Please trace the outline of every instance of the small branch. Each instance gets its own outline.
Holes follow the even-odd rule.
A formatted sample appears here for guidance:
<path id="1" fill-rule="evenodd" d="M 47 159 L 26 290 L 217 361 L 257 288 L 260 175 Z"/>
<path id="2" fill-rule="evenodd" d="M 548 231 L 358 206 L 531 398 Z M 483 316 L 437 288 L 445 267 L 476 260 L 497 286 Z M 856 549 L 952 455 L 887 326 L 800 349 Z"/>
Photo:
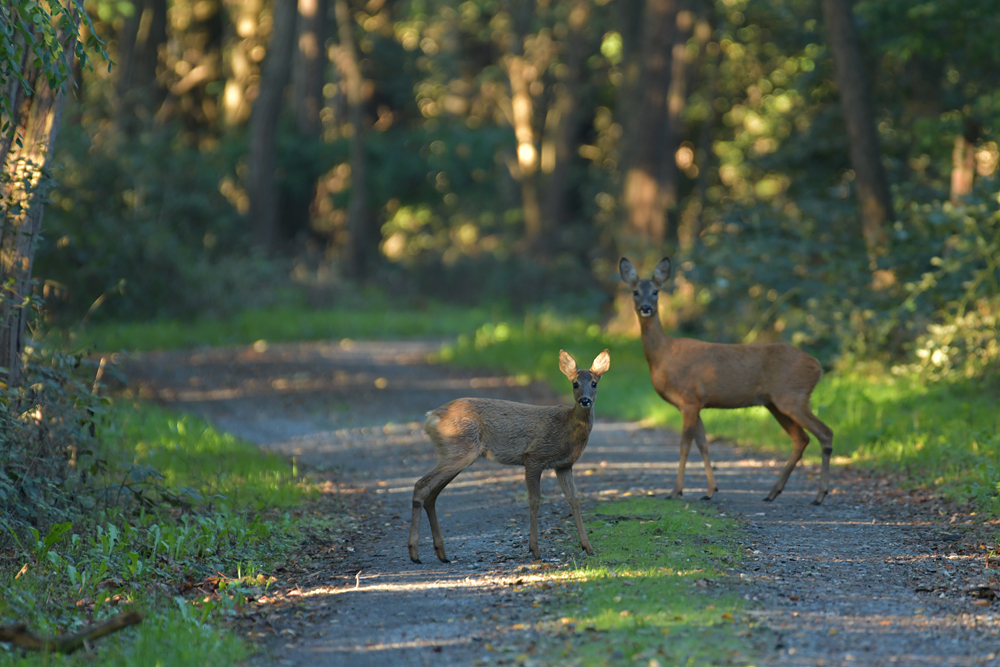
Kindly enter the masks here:
<path id="1" fill-rule="evenodd" d="M 78 633 L 50 638 L 38 637 L 27 630 L 27 624 L 22 623 L 11 626 L 0 626 L 0 642 L 8 642 L 23 649 L 68 654 L 73 652 L 90 642 L 129 626 L 139 624 L 143 619 L 142 615 L 136 612 L 125 612 L 103 622 L 86 628 Z"/>

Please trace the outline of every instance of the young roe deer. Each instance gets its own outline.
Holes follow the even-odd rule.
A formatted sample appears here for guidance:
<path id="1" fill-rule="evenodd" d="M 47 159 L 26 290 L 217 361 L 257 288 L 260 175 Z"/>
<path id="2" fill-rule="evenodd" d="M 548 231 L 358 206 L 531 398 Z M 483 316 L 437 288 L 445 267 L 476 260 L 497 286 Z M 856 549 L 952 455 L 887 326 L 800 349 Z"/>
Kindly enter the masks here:
<path id="1" fill-rule="evenodd" d="M 435 510 L 436 499 L 445 486 L 481 456 L 508 465 L 523 465 L 530 509 L 530 549 L 535 558 L 541 558 L 537 539 L 541 473 L 546 469 L 552 468 L 570 505 L 583 549 L 589 554 L 594 554 L 583 524 L 572 468 L 586 447 L 594 422 L 593 406 L 599 379 L 610 367 L 610 355 L 606 349 L 597 356 L 589 370 L 578 369 L 576 362 L 567 352 L 560 350 L 559 368 L 573 384 L 574 406 L 536 406 L 495 399 L 465 398 L 457 399 L 427 413 L 425 431 L 436 446 L 439 459 L 435 468 L 416 482 L 413 495 L 411 528 L 408 545 L 411 560 L 420 564 L 418 554 L 421 508 L 426 510 L 432 533 L 435 553 L 442 562 L 448 562 Z"/>
<path id="2" fill-rule="evenodd" d="M 658 292 L 670 275 L 670 262 L 667 257 L 658 262 L 650 280 L 640 280 L 633 264 L 623 257 L 620 262 L 620 278 L 633 290 L 633 299 L 641 330 L 642 344 L 654 389 L 666 401 L 679 409 L 684 418 L 677 481 L 670 497 L 682 496 L 686 461 L 693 440 L 702 454 L 709 489 L 703 499 L 709 500 L 717 489 L 709 457 L 709 449 L 700 412 L 704 408 L 732 409 L 753 406 L 765 406 L 793 440 L 794 449 L 791 456 L 765 500 L 772 501 L 780 494 L 809 441 L 806 429 L 816 436 L 822 446 L 822 470 L 818 494 L 812 504 L 820 505 L 829 489 L 829 471 L 833 431 L 815 416 L 810 409 L 810 395 L 822 375 L 820 363 L 807 353 L 787 344 L 722 344 L 666 336 L 658 316 Z"/>

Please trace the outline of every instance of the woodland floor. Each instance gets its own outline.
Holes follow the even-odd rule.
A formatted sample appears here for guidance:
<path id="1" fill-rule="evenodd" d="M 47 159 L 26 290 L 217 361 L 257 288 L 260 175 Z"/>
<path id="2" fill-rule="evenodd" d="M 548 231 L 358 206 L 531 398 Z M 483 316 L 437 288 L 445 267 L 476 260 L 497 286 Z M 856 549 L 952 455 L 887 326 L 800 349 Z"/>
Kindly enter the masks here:
<path id="1" fill-rule="evenodd" d="M 534 562 L 527 549 L 527 510 L 522 471 L 481 460 L 460 476 L 440 495 L 438 510 L 451 564 L 437 562 L 425 518 L 421 536 L 422 566 L 411 563 L 406 550 L 413 482 L 435 464 L 434 448 L 420 429 L 425 412 L 454 398 L 471 395 L 539 403 L 559 402 L 544 384 L 520 386 L 511 378 L 424 363 L 435 342 L 357 342 L 343 341 L 136 355 L 125 368 L 133 387 L 143 397 L 208 418 L 215 426 L 272 450 L 292 456 L 326 482 L 326 505 L 344 514 L 349 528 L 338 538 L 318 534 L 277 574 L 279 582 L 238 627 L 261 646 L 256 664 L 374 666 L 506 664 L 544 644 L 537 621 L 545 616 L 549 592 L 531 583 L 534 574 L 578 556 L 568 508 L 551 473 L 544 476 L 540 542 L 544 561 Z M 720 489 L 713 501 L 726 515 L 740 517 L 747 556 L 733 577 L 752 614 L 766 630 L 748 638 L 760 665 L 1000 665 L 1000 607 L 994 582 L 987 581 L 982 537 L 999 528 L 922 492 L 901 492 L 891 480 L 835 465 L 831 493 L 820 508 L 809 505 L 816 492 L 816 468 L 799 464 L 783 494 L 773 503 L 761 503 L 784 462 L 716 442 L 711 450 Z M 586 451 L 574 469 L 586 516 L 598 498 L 668 493 L 676 473 L 678 436 L 673 432 L 599 419 Z M 693 451 L 684 500 L 662 502 L 697 502 L 705 483 L 700 458 Z"/>

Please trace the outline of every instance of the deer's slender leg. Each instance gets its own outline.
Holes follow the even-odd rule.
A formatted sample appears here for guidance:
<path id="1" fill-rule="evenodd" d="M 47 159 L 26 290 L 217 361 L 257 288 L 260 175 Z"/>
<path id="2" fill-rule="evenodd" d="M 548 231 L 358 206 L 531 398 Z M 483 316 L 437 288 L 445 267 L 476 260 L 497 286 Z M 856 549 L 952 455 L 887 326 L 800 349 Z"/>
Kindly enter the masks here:
<path id="1" fill-rule="evenodd" d="M 704 500 L 711 500 L 717 488 L 710 460 L 709 447 L 703 422 L 699 414 L 695 435 L 695 440 L 701 454 L 705 468 L 707 480 L 707 494 L 701 498 Z"/>
<path id="2" fill-rule="evenodd" d="M 700 419 L 698 409 L 682 409 L 683 427 L 681 436 L 680 451 L 677 479 L 674 489 L 669 495 L 670 499 L 683 496 L 683 486 L 686 464 L 692 443 L 696 437 L 697 429 L 697 424 Z"/>
<path id="3" fill-rule="evenodd" d="M 820 442 L 822 454 L 822 465 L 820 485 L 818 493 L 812 504 L 817 505 L 821 504 L 828 492 L 830 481 L 830 460 L 832 452 L 833 431 L 813 414 L 807 403 L 791 414 L 793 418 L 802 426 L 812 432 Z"/>
<path id="4" fill-rule="evenodd" d="M 593 554 L 594 552 L 586 532 L 582 519 L 580 504 L 571 466 L 566 468 L 556 470 L 556 475 L 563 492 L 570 505 L 575 523 L 577 528 L 582 548 L 589 554 Z"/>
<path id="5" fill-rule="evenodd" d="M 772 489 L 766 497 L 764 501 L 773 501 L 783 490 L 791 473 L 800 459 L 809 441 L 808 436 L 799 424 L 773 404 L 770 403 L 766 406 L 785 431 L 789 434 L 793 443 L 793 450 L 791 455 Z"/>
<path id="6" fill-rule="evenodd" d="M 535 558 L 540 558 L 540 550 L 538 544 L 538 513 L 540 502 L 540 480 L 544 467 L 527 464 L 525 467 L 525 480 L 528 494 L 530 517 L 530 528 L 529 547 Z"/>
<path id="7" fill-rule="evenodd" d="M 430 473 L 419 479 L 415 484 L 412 505 L 412 512 L 410 534 L 408 544 L 409 554 L 412 561 L 416 563 L 421 563 L 418 554 L 418 546 L 420 530 L 421 509 L 425 507 L 425 503 L 430 499 L 430 508 L 428 512 L 428 517 L 431 527 L 435 545 L 435 550 L 439 557 L 444 553 L 443 539 L 438 526 L 434 506 L 437 496 L 443 488 L 463 470 L 473 462 L 441 460 Z"/>
<path id="8" fill-rule="evenodd" d="M 435 553 L 441 562 L 448 563 L 449 561 L 446 556 L 443 538 L 438 522 L 436 511 L 436 500 L 441 491 L 459 474 L 456 472 L 441 483 L 434 487 L 423 503 L 427 515 L 431 530 Z"/>

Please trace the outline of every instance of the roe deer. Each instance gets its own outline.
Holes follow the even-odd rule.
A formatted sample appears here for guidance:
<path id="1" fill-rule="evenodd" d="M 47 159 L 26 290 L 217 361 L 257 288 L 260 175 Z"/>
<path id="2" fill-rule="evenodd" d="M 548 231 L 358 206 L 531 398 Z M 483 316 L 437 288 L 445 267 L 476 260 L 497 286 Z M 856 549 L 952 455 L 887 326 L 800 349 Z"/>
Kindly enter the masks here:
<path id="1" fill-rule="evenodd" d="M 810 409 L 810 396 L 822 373 L 820 362 L 806 353 L 788 344 L 722 344 L 666 336 L 658 316 L 658 291 L 670 276 L 670 262 L 667 257 L 658 262 L 650 280 L 640 280 L 633 264 L 623 257 L 620 262 L 620 278 L 631 288 L 641 331 L 642 344 L 654 389 L 666 401 L 679 409 L 684 418 L 677 481 L 670 497 L 682 496 L 686 462 L 693 439 L 701 452 L 707 476 L 708 492 L 702 499 L 709 500 L 717 489 L 709 457 L 709 449 L 700 412 L 703 408 L 731 409 L 752 406 L 765 406 L 793 440 L 794 449 L 791 456 L 765 500 L 772 501 L 780 494 L 809 441 L 805 429 L 817 436 L 822 448 L 822 470 L 818 494 L 812 504 L 820 505 L 829 489 L 829 471 L 833 431 L 815 416 Z"/>
<path id="2" fill-rule="evenodd" d="M 559 368 L 573 384 L 574 403 L 572 407 L 556 406 L 536 406 L 495 399 L 465 398 L 457 399 L 427 413 L 425 431 L 436 446 L 439 459 L 435 468 L 416 482 L 413 495 L 411 528 L 408 545 L 411 560 L 420 564 L 418 554 L 421 508 L 426 510 L 433 538 L 435 553 L 442 562 L 448 562 L 435 510 L 436 499 L 445 486 L 481 456 L 508 465 L 524 465 L 530 511 L 530 549 L 535 558 L 541 558 L 537 538 L 541 473 L 552 467 L 570 505 L 583 549 L 589 554 L 594 554 L 583 524 L 572 468 L 586 447 L 594 420 L 593 406 L 599 379 L 610 367 L 610 355 L 606 349 L 597 356 L 589 370 L 578 369 L 576 362 L 567 352 L 560 350 Z"/>

